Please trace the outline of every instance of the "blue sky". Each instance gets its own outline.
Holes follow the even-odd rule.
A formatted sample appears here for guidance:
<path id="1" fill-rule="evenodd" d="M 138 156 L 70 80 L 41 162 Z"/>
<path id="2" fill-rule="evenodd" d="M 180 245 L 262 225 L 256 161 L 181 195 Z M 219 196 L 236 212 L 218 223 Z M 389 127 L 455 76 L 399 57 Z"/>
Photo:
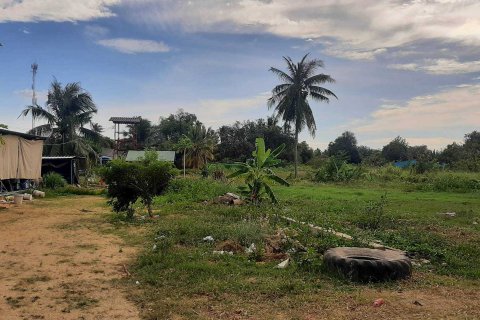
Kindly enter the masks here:
<path id="1" fill-rule="evenodd" d="M 32 126 L 29 118 L 17 118 L 21 111 L 31 100 L 31 63 L 38 62 L 37 88 L 40 105 L 44 105 L 49 84 L 55 76 L 62 83 L 77 81 L 92 95 L 100 111 L 94 120 L 105 126 L 107 135 L 114 135 L 108 117 L 140 115 L 155 122 L 180 108 L 198 115 L 201 121 L 215 128 L 239 120 L 254 119 L 272 114 L 265 105 L 269 92 L 278 81 L 268 70 L 271 66 L 285 68 L 281 56 L 290 56 L 296 61 L 309 51 L 311 56 L 323 60 L 326 68 L 322 71 L 336 79 L 336 83 L 325 85 L 340 97 L 329 104 L 312 103 L 318 130 L 314 139 L 305 132 L 300 137 L 314 147 L 325 148 L 329 142 L 346 130 L 355 132 L 360 144 L 379 148 L 397 135 L 404 136 L 411 145 L 426 144 L 432 148 L 440 149 L 454 141 L 462 141 L 464 133 L 480 128 L 480 3 L 476 1 L 359 1 L 217 0 L 188 1 L 176 0 L 93 0 L 80 2 L 75 0 L 0 0 L 0 96 L 0 123 L 5 123 L 13 130 L 26 131 Z"/>

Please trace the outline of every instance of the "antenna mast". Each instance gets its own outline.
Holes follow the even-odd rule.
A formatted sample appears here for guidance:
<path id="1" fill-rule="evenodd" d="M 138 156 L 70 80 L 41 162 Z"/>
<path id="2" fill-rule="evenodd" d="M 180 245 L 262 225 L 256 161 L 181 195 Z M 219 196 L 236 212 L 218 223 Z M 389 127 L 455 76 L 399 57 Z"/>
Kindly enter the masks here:
<path id="1" fill-rule="evenodd" d="M 38 66 L 38 64 L 37 63 L 33 63 L 31 66 L 32 72 L 32 106 L 36 107 L 35 106 L 37 105 L 37 101 L 35 87 L 35 83 Z M 32 131 L 34 127 L 34 116 L 32 111 Z"/>

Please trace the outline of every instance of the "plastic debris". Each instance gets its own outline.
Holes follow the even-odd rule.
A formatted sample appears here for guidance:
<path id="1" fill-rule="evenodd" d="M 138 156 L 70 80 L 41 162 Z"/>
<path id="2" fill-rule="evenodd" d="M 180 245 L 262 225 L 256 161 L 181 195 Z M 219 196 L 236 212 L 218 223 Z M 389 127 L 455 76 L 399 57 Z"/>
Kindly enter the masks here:
<path id="1" fill-rule="evenodd" d="M 138 280 L 134 283 L 137 285 L 141 284 L 140 283 Z"/>
<path id="2" fill-rule="evenodd" d="M 155 250 L 157 249 L 157 245 L 155 243 L 152 248 L 152 250 L 156 251 Z"/>
<path id="3" fill-rule="evenodd" d="M 211 236 L 207 236 L 203 238 L 203 241 L 212 242 L 214 241 L 214 238 Z"/>
<path id="4" fill-rule="evenodd" d="M 412 303 L 419 306 L 423 306 L 423 305 L 420 301 L 416 300 Z"/>
<path id="5" fill-rule="evenodd" d="M 380 298 L 378 299 L 377 299 L 373 302 L 373 306 L 375 307 L 379 307 L 381 306 L 385 303 L 384 299 Z"/>
<path id="6" fill-rule="evenodd" d="M 288 267 L 290 259 L 288 257 L 287 259 L 279 263 L 275 268 L 282 269 L 284 269 Z"/>
<path id="7" fill-rule="evenodd" d="M 249 247 L 245 249 L 245 252 L 248 254 L 254 253 L 257 250 L 255 245 L 253 242 Z"/>

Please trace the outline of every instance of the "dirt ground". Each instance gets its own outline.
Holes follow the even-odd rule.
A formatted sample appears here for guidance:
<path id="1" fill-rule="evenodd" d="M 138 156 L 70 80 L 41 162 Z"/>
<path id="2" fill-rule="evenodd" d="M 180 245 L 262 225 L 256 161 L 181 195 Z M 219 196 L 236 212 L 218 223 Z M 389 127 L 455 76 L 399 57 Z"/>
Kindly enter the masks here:
<path id="1" fill-rule="evenodd" d="M 133 256 L 135 249 L 127 246 L 119 237 L 99 231 L 104 223 L 99 213 L 109 210 L 100 203 L 106 201 L 99 197 L 66 197 L 46 200 L 38 200 L 5 210 L 0 210 L 0 319 L 139 319 L 139 314 L 135 305 L 126 298 L 127 293 L 114 281 L 125 276 L 123 265 Z"/>

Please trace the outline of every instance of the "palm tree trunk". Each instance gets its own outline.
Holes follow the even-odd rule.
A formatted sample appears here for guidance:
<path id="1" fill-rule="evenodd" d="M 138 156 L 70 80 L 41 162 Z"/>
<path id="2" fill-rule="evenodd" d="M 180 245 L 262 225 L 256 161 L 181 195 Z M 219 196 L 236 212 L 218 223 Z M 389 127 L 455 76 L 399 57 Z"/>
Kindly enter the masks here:
<path id="1" fill-rule="evenodd" d="M 295 161 L 294 168 L 294 178 L 297 178 L 297 174 L 298 158 L 298 130 L 296 127 L 295 132 L 295 146 L 294 163 Z"/>
<path id="2" fill-rule="evenodd" d="M 183 173 L 185 179 L 186 173 L 186 149 L 184 149 L 183 158 Z"/>

